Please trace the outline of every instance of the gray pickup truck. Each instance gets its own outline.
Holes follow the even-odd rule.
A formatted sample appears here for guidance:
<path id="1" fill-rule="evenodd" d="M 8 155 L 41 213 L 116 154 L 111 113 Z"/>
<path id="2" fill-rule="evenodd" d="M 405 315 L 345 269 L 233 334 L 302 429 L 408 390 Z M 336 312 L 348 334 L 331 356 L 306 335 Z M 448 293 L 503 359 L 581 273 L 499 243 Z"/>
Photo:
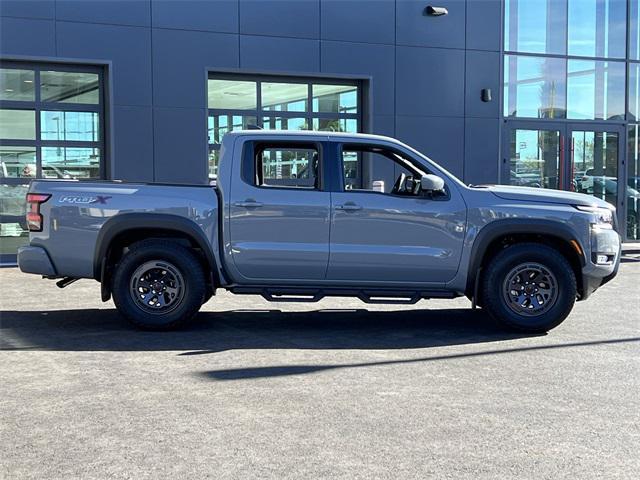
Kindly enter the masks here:
<path id="1" fill-rule="evenodd" d="M 250 130 L 228 133 L 222 142 L 216 186 L 125 183 L 116 181 L 34 180 L 27 196 L 30 244 L 18 250 L 20 270 L 57 280 L 61 288 L 82 277 L 100 281 L 103 302 L 112 298 L 120 312 L 138 327 L 166 330 L 191 319 L 220 287 L 236 294 L 258 294 L 271 301 L 317 301 L 326 296 L 354 296 L 368 303 L 414 303 L 425 298 L 452 298 L 464 295 L 508 327 L 535 332 L 546 331 L 562 323 L 577 300 L 583 300 L 616 275 L 621 256 L 614 209 L 605 202 L 584 194 L 511 186 L 467 186 L 421 153 L 394 139 L 375 135 L 311 132 L 285 132 Z"/>

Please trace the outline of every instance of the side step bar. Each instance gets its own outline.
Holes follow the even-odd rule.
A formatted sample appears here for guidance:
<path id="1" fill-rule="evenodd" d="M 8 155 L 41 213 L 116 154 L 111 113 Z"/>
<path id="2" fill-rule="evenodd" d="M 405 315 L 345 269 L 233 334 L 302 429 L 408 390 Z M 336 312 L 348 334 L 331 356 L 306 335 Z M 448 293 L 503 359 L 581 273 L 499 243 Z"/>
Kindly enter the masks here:
<path id="1" fill-rule="evenodd" d="M 260 295 L 268 301 L 273 302 L 299 302 L 312 303 L 317 302 L 326 297 L 336 296 L 345 297 L 355 297 L 368 304 L 414 304 L 422 299 L 437 298 L 453 298 L 457 296 L 455 292 L 444 290 L 424 290 L 418 291 L 369 289 L 365 290 L 343 288 L 317 288 L 281 287 L 239 286 L 228 289 L 235 294 L 251 294 Z"/>

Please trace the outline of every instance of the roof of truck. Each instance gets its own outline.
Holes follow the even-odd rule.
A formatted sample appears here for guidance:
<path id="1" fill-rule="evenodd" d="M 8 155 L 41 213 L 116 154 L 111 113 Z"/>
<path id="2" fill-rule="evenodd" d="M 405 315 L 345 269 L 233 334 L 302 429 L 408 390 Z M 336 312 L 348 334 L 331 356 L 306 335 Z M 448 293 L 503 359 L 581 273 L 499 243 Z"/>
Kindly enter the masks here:
<path id="1" fill-rule="evenodd" d="M 245 135 L 273 137 L 274 136 L 285 136 L 308 137 L 319 138 L 323 137 L 344 138 L 357 138 L 368 139 L 391 140 L 395 140 L 390 137 L 379 135 L 359 133 L 338 132 L 320 131 L 280 130 L 250 129 L 248 130 L 235 130 L 226 134 L 225 136 L 241 136 Z"/>

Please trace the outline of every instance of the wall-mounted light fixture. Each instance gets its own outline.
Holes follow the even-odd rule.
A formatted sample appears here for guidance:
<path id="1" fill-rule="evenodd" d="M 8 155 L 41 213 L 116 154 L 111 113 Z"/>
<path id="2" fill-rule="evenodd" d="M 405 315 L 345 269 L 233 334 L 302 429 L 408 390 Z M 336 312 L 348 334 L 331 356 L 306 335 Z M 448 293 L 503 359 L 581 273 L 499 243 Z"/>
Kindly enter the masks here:
<path id="1" fill-rule="evenodd" d="M 485 88 L 481 90 L 481 98 L 483 102 L 491 102 L 492 100 L 492 93 L 490 88 Z"/>
<path id="2" fill-rule="evenodd" d="M 443 7 L 439 7 L 428 5 L 425 10 L 426 15 L 431 16 L 443 16 L 448 14 L 448 12 L 447 8 Z"/>

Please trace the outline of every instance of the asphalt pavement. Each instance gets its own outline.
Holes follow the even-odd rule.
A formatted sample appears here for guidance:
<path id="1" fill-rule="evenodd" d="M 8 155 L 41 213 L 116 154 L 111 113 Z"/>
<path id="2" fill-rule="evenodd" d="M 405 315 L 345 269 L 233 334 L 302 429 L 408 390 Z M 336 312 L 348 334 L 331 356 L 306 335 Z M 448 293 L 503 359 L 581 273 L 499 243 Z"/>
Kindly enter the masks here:
<path id="1" fill-rule="evenodd" d="M 621 266 L 620 275 L 585 302 L 579 302 L 566 322 L 545 336 L 524 335 L 501 330 L 480 310 L 472 311 L 467 299 L 422 301 L 412 306 L 371 306 L 352 299 L 326 299 L 316 304 L 271 304 L 258 297 L 220 294 L 207 303 L 193 326 L 179 332 L 157 333 L 135 331 L 118 315 L 111 302 L 101 303 L 98 283 L 82 280 L 60 291 L 53 283 L 11 268 L 0 269 L 0 478 L 96 478 L 335 479 L 482 478 L 638 478 L 640 463 L 640 260 L 629 256 Z"/>

